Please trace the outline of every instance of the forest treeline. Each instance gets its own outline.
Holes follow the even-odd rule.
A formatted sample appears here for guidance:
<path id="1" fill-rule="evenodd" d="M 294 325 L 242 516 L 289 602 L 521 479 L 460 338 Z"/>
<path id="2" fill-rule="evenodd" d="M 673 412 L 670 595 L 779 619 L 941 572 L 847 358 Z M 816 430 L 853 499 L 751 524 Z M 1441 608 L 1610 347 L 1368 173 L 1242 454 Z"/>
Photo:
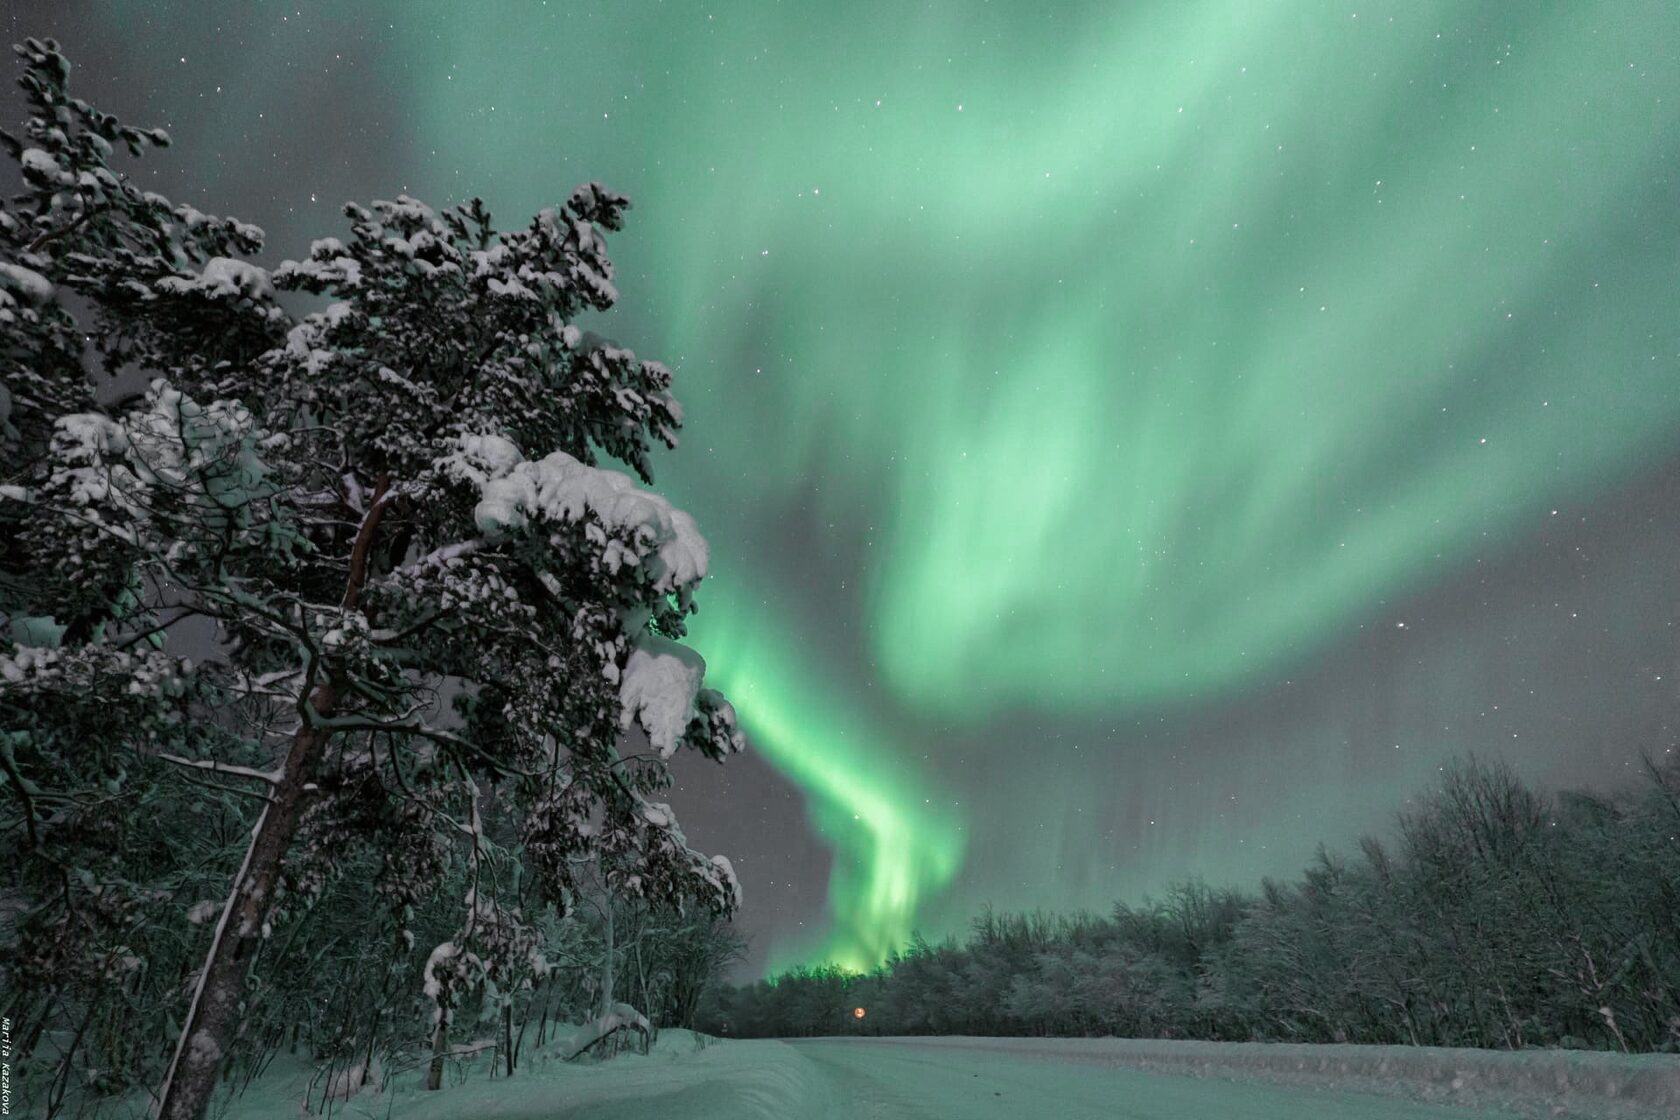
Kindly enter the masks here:
<path id="1" fill-rule="evenodd" d="M 739 1036 L 792 1036 L 848 1033 L 1101 1036 L 1426 1045 L 1493 1048 L 1564 1047 L 1670 1052 L 1680 1050 L 1680 760 L 1649 761 L 1639 787 L 1612 796 L 1532 790 L 1504 765 L 1468 761 L 1448 766 L 1436 786 L 1399 815 L 1390 843 L 1366 837 L 1352 855 L 1321 849 L 1293 882 L 1266 880 L 1255 893 L 1181 881 L 1157 899 L 1118 905 L 1108 914 L 981 913 L 965 939 L 932 944 L 920 937 L 867 976 L 828 967 L 798 969 L 771 980 L 717 992 L 700 1014 L 703 1028 Z"/>

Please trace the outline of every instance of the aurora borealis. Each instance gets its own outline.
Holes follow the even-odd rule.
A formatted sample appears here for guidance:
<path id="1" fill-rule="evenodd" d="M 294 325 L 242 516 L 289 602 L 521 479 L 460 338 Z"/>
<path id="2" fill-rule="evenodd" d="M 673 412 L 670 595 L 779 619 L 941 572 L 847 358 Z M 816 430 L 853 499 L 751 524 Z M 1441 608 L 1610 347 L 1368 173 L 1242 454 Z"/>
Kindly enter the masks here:
<path id="1" fill-rule="evenodd" d="M 1670 3 L 1321 2 L 569 4 L 400 2 L 226 6 L 107 0 L 64 15 L 34 0 L 16 7 L 8 32 L 59 36 L 102 104 L 175 134 L 161 189 L 264 224 L 278 256 L 338 231 L 338 203 L 405 192 L 439 203 L 478 193 L 512 222 L 595 177 L 635 199 L 626 230 L 611 239 L 624 299 L 602 330 L 674 366 L 688 418 L 684 445 L 660 463 L 660 486 L 697 516 L 714 552 L 693 639 L 741 712 L 758 759 L 733 775 L 688 775 L 676 801 L 692 840 L 737 859 L 761 966 L 820 960 L 866 967 L 917 930 L 948 933 L 979 906 L 1097 907 L 1188 873 L 1238 883 L 1299 867 L 1314 845 L 1373 831 L 1448 755 L 1499 752 L 1540 781 L 1610 780 L 1639 751 L 1672 745 L 1674 564 L 1680 533 L 1680 10 Z M 792 783 L 815 840 L 787 835 L 781 782 Z"/>

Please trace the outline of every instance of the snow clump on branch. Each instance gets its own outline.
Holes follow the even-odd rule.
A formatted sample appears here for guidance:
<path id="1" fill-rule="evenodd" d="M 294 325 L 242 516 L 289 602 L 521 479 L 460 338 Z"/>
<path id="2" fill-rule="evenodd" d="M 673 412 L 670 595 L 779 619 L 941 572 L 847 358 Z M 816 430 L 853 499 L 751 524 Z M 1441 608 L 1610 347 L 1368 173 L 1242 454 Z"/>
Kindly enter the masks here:
<path id="1" fill-rule="evenodd" d="M 578 524 L 592 514 L 598 524 L 591 526 L 591 536 L 604 546 L 602 558 L 607 570 L 614 572 L 625 566 L 643 566 L 655 592 L 684 595 L 706 576 L 709 550 L 692 517 L 656 493 L 641 488 L 626 473 L 589 466 L 559 450 L 539 460 L 525 460 L 508 440 L 494 436 L 464 436 L 458 441 L 458 451 L 445 462 L 445 472 L 455 479 L 477 484 L 481 498 L 473 514 L 477 529 L 493 542 L 526 530 L 534 519 Z M 621 537 L 636 542 L 634 551 L 620 543 Z"/>

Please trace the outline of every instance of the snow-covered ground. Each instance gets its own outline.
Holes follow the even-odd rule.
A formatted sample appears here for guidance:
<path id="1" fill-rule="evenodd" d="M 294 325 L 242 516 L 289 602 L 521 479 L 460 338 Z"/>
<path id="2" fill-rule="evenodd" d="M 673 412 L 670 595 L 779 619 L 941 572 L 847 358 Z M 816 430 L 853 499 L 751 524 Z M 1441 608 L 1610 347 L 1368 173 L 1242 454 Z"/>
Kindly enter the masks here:
<path id="1" fill-rule="evenodd" d="M 370 1087 L 323 1110 L 318 1078 L 307 1112 L 300 1106 L 314 1071 L 282 1059 L 244 1095 L 213 1113 L 224 1120 L 297 1120 L 310 1115 L 362 1120 L 1048 1120 L 1489 1120 L 1523 1117 L 1592 1120 L 1669 1120 L 1680 1115 L 1680 1057 L 1537 1052 L 1515 1054 L 1388 1047 L 1312 1047 L 1071 1039 L 836 1039 L 711 1042 L 685 1031 L 667 1030 L 649 1056 L 627 1053 L 608 1063 L 568 1063 L 538 1057 L 510 1078 L 489 1076 L 487 1060 L 455 1066 L 442 1092 L 423 1092 L 418 1068 L 395 1074 L 381 1093 Z"/>
<path id="2" fill-rule="evenodd" d="M 826 1073 L 853 1117 L 1031 1117 L 1193 1120 L 1238 1117 L 1272 1120 L 1531 1117 L 1582 1120 L 1673 1120 L 1680 1117 L 1680 1057 L 1559 1051 L 1496 1052 L 1440 1048 L 1216 1043 L 1110 1039 L 955 1038 L 827 1039 L 791 1044 Z"/>
<path id="3" fill-rule="evenodd" d="M 648 1056 L 626 1051 L 609 1062 L 565 1062 L 553 1057 L 529 1056 L 512 1078 L 490 1074 L 488 1058 L 452 1061 L 442 1091 L 428 1092 L 421 1087 L 423 1069 L 407 1069 L 388 1078 L 383 1093 L 372 1086 L 345 1099 L 321 1104 L 322 1082 L 315 1082 L 307 1111 L 301 1107 L 313 1073 L 299 1063 L 287 1066 L 283 1057 L 245 1093 L 230 1104 L 219 1098 L 211 1120 L 302 1120 L 310 1116 L 340 1120 L 550 1120 L 608 1118 L 612 1120 L 683 1120 L 713 1118 L 822 1120 L 832 1114 L 826 1082 L 814 1065 L 782 1043 L 773 1041 L 716 1041 L 682 1030 L 664 1030 Z M 822 1111 L 809 1116 L 813 1104 Z M 134 1120 L 145 1114 L 136 1108 Z"/>

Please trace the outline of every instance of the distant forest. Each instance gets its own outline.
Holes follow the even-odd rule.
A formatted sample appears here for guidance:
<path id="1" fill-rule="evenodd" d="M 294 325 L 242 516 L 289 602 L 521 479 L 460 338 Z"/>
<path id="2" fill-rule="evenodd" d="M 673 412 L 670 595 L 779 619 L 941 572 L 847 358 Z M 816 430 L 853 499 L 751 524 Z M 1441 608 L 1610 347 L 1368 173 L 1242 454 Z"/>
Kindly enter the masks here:
<path id="1" fill-rule="evenodd" d="M 920 937 L 867 976 L 828 967 L 798 969 L 767 981 L 714 991 L 701 1012 L 701 1027 L 734 1036 L 798 1036 L 852 1033 L 1095 1036 L 1427 1045 L 1515 1049 L 1533 1046 L 1680 1052 L 1680 759 L 1649 760 L 1638 788 L 1612 796 L 1531 790 L 1507 766 L 1469 761 L 1448 766 L 1438 784 L 1398 817 L 1392 843 L 1365 838 L 1354 856 L 1325 850 L 1292 882 L 1264 881 L 1255 894 L 1186 881 L 1139 905 L 1119 904 L 1107 916 L 981 913 L 965 939 L 932 944 Z"/>

